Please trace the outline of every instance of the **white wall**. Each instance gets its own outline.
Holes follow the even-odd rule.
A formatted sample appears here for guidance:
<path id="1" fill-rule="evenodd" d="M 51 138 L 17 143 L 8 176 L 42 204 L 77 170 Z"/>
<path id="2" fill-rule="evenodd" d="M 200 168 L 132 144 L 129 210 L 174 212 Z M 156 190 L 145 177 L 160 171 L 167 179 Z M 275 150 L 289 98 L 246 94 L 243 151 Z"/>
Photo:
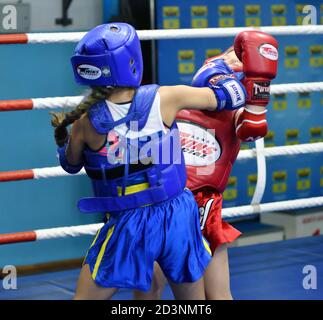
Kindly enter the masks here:
<path id="1" fill-rule="evenodd" d="M 30 32 L 61 31 L 86 31 L 103 22 L 103 9 L 102 0 L 73 0 L 68 12 L 69 12 L 69 18 L 73 19 L 73 24 L 69 26 L 65 27 L 55 24 L 56 18 L 61 18 L 62 14 L 62 0 L 23 0 L 22 3 L 29 3 L 31 8 L 31 28 Z M 17 1 L 9 0 L 0 0 L 0 4 L 17 3 Z"/>

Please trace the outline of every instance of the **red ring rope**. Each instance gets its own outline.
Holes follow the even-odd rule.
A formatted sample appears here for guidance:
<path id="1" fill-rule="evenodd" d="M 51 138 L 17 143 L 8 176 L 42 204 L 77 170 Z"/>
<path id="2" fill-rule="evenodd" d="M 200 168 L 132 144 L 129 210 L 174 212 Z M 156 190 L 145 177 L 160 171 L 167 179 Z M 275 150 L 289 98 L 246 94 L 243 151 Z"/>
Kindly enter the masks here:
<path id="1" fill-rule="evenodd" d="M 4 100 L 0 101 L 0 112 L 5 111 L 9 111 L 28 110 L 32 110 L 33 108 L 33 102 L 31 99 L 27 99 L 25 100 Z"/>
<path id="2" fill-rule="evenodd" d="M 4 182 L 22 180 L 29 180 L 34 178 L 34 174 L 33 170 L 17 170 L 19 171 L 1 172 L 0 173 L 0 182 Z"/>
<path id="3" fill-rule="evenodd" d="M 36 232 L 32 231 L 27 231 L 29 232 L 20 232 L 9 234 L 1 234 L 0 237 L 0 245 L 12 243 L 25 242 L 29 242 L 36 241 L 37 239 L 37 237 Z"/>
<path id="4" fill-rule="evenodd" d="M 4 35 L 0 35 L 0 44 L 23 44 L 28 43 L 28 38 L 27 34 L 2 34 Z"/>

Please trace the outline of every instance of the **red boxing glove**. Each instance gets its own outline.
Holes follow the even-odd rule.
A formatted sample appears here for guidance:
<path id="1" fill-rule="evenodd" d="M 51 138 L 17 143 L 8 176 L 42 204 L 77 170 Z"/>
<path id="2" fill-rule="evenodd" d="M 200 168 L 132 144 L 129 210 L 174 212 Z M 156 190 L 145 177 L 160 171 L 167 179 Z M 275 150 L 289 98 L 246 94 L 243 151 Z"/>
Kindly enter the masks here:
<path id="1" fill-rule="evenodd" d="M 236 134 L 238 138 L 242 140 L 242 141 L 251 142 L 266 136 L 268 129 L 266 118 L 266 114 L 267 110 L 259 111 L 252 111 L 246 108 L 242 108 L 236 112 L 235 121 Z"/>
<path id="2" fill-rule="evenodd" d="M 278 43 L 275 38 L 268 34 L 258 31 L 243 31 L 236 36 L 234 43 L 234 49 L 237 56 L 243 64 L 243 70 L 246 78 L 242 81 L 248 93 L 247 104 L 247 109 L 250 110 L 250 106 L 266 107 L 269 101 L 270 93 L 270 81 L 276 77 L 278 61 Z M 256 109 L 261 110 L 262 108 Z"/>

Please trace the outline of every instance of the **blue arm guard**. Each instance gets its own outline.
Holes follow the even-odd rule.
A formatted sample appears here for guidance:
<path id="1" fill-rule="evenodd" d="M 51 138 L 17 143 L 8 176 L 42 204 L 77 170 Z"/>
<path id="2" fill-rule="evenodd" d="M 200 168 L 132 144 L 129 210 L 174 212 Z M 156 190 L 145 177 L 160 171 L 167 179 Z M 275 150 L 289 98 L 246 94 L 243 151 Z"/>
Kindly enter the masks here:
<path id="1" fill-rule="evenodd" d="M 216 97 L 218 105 L 217 110 L 219 111 L 224 110 L 234 110 L 244 106 L 245 104 L 247 94 L 245 89 L 239 79 L 243 76 L 241 73 L 237 74 L 230 68 L 228 66 L 222 59 L 218 59 L 213 61 L 206 64 L 198 71 L 194 77 L 192 82 L 192 86 L 197 87 L 208 87 L 212 89 Z"/>
<path id="2" fill-rule="evenodd" d="M 83 163 L 79 165 L 72 165 L 68 163 L 66 156 L 66 151 L 67 145 L 66 143 L 63 147 L 59 147 L 57 150 L 57 155 L 61 166 L 67 173 L 74 174 L 78 173 L 82 168 L 83 167 Z"/>

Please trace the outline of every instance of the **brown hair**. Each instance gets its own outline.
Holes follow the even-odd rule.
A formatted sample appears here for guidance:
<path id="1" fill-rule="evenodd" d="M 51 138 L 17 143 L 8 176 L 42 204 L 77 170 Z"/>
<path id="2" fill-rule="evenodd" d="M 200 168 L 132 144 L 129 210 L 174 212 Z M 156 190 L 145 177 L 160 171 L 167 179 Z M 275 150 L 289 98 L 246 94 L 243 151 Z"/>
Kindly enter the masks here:
<path id="1" fill-rule="evenodd" d="M 113 92 L 114 88 L 108 87 L 103 87 L 99 86 L 93 88 L 91 94 L 86 97 L 73 111 L 65 113 L 66 112 L 58 112 L 60 113 L 50 112 L 52 116 L 51 123 L 55 129 L 55 133 L 54 133 L 56 144 L 61 147 L 68 142 L 68 134 L 67 127 L 74 122 L 79 119 L 82 115 L 88 111 L 91 106 L 101 100 L 107 99 Z"/>

